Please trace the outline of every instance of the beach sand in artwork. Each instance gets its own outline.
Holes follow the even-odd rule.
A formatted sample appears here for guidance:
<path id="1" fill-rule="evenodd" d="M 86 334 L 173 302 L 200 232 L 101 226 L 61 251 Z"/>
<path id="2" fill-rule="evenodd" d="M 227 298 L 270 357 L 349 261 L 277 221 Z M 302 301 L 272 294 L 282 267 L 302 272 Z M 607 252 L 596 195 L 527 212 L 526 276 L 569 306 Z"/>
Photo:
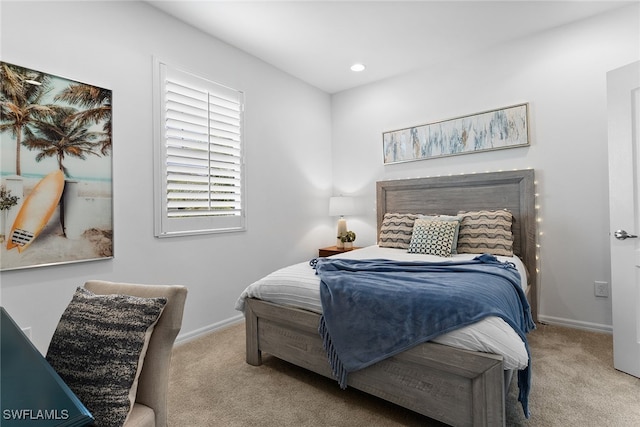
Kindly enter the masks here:
<path id="1" fill-rule="evenodd" d="M 73 198 L 74 212 L 70 212 L 64 217 L 67 222 L 67 230 L 71 229 L 73 225 L 77 226 L 72 238 L 65 237 L 60 221 L 60 205 L 55 211 L 47 225 L 36 239 L 20 254 L 16 248 L 7 251 L 5 233 L 11 228 L 9 223 L 0 233 L 0 265 L 3 270 L 8 269 L 108 258 L 113 256 L 113 243 L 111 201 L 111 183 L 78 181 L 72 191 L 77 194 Z M 24 179 L 24 196 L 21 201 L 25 199 L 39 180 L 36 179 Z M 15 206 L 16 211 L 20 206 Z"/>
<path id="2" fill-rule="evenodd" d="M 26 249 L 21 254 L 17 249 L 7 250 L 4 238 L 0 238 L 2 245 L 0 249 L 0 259 L 3 269 L 8 269 L 90 260 L 108 257 L 112 256 L 112 245 L 111 232 L 94 229 L 88 230 L 78 239 L 68 239 L 62 235 L 61 228 L 58 224 L 58 230 L 45 234 L 46 230 Z"/>

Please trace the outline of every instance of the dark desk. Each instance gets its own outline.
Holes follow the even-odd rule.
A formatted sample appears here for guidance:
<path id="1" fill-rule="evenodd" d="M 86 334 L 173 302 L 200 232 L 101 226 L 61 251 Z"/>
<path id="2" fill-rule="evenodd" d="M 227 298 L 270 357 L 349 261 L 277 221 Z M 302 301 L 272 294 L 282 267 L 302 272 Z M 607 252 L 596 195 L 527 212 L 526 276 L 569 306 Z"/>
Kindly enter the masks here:
<path id="1" fill-rule="evenodd" d="M 91 425 L 94 420 L 90 413 L 59 376 L 2 307 L 0 307 L 0 372 L 0 426 L 5 427 L 79 427 Z"/>

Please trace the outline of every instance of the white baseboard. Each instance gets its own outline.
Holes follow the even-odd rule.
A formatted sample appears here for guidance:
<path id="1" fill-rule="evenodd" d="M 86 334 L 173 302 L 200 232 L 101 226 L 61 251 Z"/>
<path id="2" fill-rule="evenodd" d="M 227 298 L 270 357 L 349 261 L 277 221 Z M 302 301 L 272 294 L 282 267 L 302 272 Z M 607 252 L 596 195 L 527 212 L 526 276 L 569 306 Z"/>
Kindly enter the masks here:
<path id="1" fill-rule="evenodd" d="M 180 345 L 190 341 L 199 337 L 206 334 L 237 324 L 244 321 L 244 314 L 239 314 L 230 318 L 195 330 L 190 332 L 178 335 L 175 341 L 175 345 Z"/>
<path id="2" fill-rule="evenodd" d="M 596 332 L 602 332 L 612 334 L 613 330 L 612 325 L 607 325 L 562 318 L 542 315 L 538 314 L 538 321 L 542 323 L 553 325 L 569 327 L 573 328 L 586 330 Z"/>
<path id="3" fill-rule="evenodd" d="M 612 325 L 607 325 L 580 321 L 569 319 L 543 315 L 538 315 L 538 321 L 541 323 L 574 328 L 596 332 L 613 333 Z M 178 335 L 174 345 L 180 345 L 204 335 L 236 324 L 244 321 L 244 317 L 241 313 L 226 320 L 209 325 L 187 333 Z"/>

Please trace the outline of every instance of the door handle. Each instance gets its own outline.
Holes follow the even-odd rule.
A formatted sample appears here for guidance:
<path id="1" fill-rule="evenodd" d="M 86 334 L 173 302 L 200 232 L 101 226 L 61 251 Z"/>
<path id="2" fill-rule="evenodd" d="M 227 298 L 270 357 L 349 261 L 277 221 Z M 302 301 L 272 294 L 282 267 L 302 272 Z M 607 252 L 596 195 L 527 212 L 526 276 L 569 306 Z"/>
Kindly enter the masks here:
<path id="1" fill-rule="evenodd" d="M 624 230 L 616 230 L 614 234 L 615 238 L 619 240 L 624 240 L 628 238 L 636 238 L 639 236 L 635 235 L 629 234 Z"/>

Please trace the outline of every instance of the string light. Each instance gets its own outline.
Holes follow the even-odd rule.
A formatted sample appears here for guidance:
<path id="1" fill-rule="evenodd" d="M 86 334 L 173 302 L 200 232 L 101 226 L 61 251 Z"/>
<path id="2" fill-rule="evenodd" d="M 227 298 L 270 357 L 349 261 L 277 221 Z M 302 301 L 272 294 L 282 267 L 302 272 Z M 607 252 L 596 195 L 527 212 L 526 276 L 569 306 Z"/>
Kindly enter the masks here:
<path id="1" fill-rule="evenodd" d="M 541 252 L 541 247 L 540 240 L 544 234 L 544 231 L 538 229 L 538 238 L 535 245 L 536 249 L 535 255 L 536 265 L 536 289 L 539 296 L 542 282 L 541 275 L 541 264 L 542 262 L 540 254 Z M 537 192 L 538 188 L 538 181 L 534 179 L 534 186 L 535 190 L 534 197 L 534 208 L 536 212 L 536 221 L 538 228 L 542 222 L 542 218 L 540 215 L 540 202 L 539 204 L 540 194 Z"/>

